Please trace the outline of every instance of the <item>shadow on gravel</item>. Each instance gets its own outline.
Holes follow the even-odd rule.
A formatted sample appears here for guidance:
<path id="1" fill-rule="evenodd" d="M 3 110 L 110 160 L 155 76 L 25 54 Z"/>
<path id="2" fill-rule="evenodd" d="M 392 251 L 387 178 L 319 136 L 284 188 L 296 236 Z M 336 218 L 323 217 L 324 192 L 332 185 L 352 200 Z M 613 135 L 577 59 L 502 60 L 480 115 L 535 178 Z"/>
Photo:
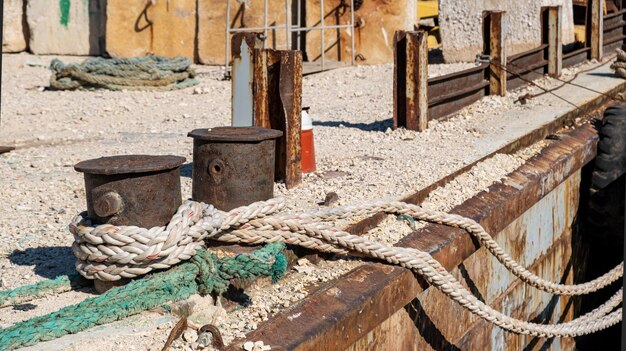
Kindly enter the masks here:
<path id="1" fill-rule="evenodd" d="M 602 72 L 589 72 L 591 73 L 586 73 L 591 76 L 606 77 L 616 77 L 614 73 Z"/>
<path id="2" fill-rule="evenodd" d="M 182 177 L 192 178 L 192 169 L 193 163 L 189 162 L 190 163 L 186 163 L 180 166 L 180 173 Z"/>
<path id="3" fill-rule="evenodd" d="M 24 251 L 15 251 L 8 257 L 11 263 L 22 266 L 34 266 L 34 273 L 44 278 L 53 279 L 60 275 L 64 275 L 76 273 L 75 266 L 75 257 L 70 247 L 53 246 L 52 247 L 29 248 Z"/>
<path id="4" fill-rule="evenodd" d="M 343 121 L 314 121 L 313 124 L 315 126 L 334 127 L 338 127 L 342 125 L 347 128 L 352 128 L 359 129 L 363 131 L 381 131 L 383 132 L 392 127 L 393 123 L 392 119 L 386 119 L 386 120 L 371 122 L 373 123 L 354 123 Z"/>

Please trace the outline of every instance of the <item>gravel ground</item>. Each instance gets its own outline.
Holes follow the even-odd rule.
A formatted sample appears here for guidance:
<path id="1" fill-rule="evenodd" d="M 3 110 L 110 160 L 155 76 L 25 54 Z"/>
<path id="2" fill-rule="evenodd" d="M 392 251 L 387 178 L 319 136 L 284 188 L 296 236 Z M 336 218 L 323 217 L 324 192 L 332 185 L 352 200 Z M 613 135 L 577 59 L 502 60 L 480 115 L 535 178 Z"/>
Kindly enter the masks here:
<path id="1" fill-rule="evenodd" d="M 0 156 L 0 194 L 4 200 L 0 215 L 0 289 L 8 289 L 73 272 L 73 258 L 69 247 L 73 241 L 66 228 L 70 219 L 86 207 L 82 176 L 71 167 L 81 160 L 116 154 L 177 154 L 191 160 L 192 142 L 185 134 L 192 129 L 229 125 L 230 82 L 220 81 L 221 73 L 218 68 L 198 67 L 201 84 L 198 88 L 166 93 L 122 92 L 44 92 L 49 76 L 47 69 L 32 64 L 46 64 L 53 58 L 23 54 L 3 55 L 0 145 L 16 145 L 19 149 Z M 314 121 L 318 171 L 304 176 L 303 186 L 287 191 L 281 183 L 276 185 L 275 194 L 286 196 L 290 211 L 316 207 L 331 190 L 339 195 L 338 205 L 383 198 L 397 199 L 414 192 L 490 152 L 475 142 L 499 134 L 506 113 L 534 109 L 539 103 L 532 98 L 527 105 L 514 104 L 518 97 L 534 90 L 524 89 L 504 97 L 489 97 L 461 111 L 458 116 L 445 122 L 432 122 L 429 129 L 421 133 L 404 130 L 391 131 L 392 99 L 392 65 L 345 68 L 305 77 L 303 85 L 303 104 L 310 107 Z M 428 203 L 443 209 L 449 208 L 496 181 L 519 165 L 521 157 L 499 155 L 491 162 L 487 161 L 475 171 L 473 182 L 459 181 L 460 188 L 451 193 L 434 194 Z M 396 233 L 385 239 L 381 229 L 370 232 L 370 237 L 392 242 L 407 232 L 406 226 L 390 217 L 382 227 Z M 90 291 L 73 293 L 72 298 L 62 303 L 51 298 L 38 302 L 37 311 L 43 313 L 88 296 Z M 326 279 L 331 279 L 358 262 L 346 261 L 344 266 L 336 262 L 320 264 Z M 296 300 L 306 294 L 305 287 L 321 279 L 315 274 L 308 278 L 305 270 L 287 278 L 303 275 L 301 288 L 291 292 Z M 24 317 L 10 308 L 0 311 L 0 323 L 7 325 Z M 469 66 L 430 65 L 430 75 L 444 74 Z M 183 171 L 182 184 L 183 198 L 191 195 L 191 175 L 187 166 Z M 241 329 L 233 328 L 227 338 L 240 337 Z M 82 59 L 62 57 L 64 61 L 77 62 Z M 231 327 L 230 315 L 222 324 Z M 271 301 L 258 306 L 273 306 Z M 256 318 L 265 318 L 259 311 Z M 557 84 L 547 79 L 545 84 Z"/>

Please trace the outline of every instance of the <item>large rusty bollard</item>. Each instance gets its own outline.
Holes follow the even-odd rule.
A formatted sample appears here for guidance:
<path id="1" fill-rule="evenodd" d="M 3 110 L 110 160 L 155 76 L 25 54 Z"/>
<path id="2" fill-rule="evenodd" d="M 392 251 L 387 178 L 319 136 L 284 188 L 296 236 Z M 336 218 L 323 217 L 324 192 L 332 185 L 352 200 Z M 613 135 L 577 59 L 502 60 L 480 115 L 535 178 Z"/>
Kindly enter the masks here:
<path id="1" fill-rule="evenodd" d="M 89 217 L 96 224 L 129 225 L 147 228 L 166 225 L 181 204 L 180 165 L 185 161 L 185 157 L 171 156 L 125 155 L 94 159 L 83 161 L 75 165 L 75 170 L 84 173 L 87 205 Z M 129 280 L 123 279 L 113 282 L 95 281 L 96 290 L 101 293 L 115 286 L 124 285 Z"/>
<path id="2" fill-rule="evenodd" d="M 191 131 L 188 136 L 194 138 L 192 200 L 211 204 L 219 209 L 225 211 L 257 201 L 267 200 L 273 197 L 275 161 L 276 143 L 275 139 L 281 137 L 283 132 L 259 127 L 220 127 L 209 129 L 198 129 Z"/>

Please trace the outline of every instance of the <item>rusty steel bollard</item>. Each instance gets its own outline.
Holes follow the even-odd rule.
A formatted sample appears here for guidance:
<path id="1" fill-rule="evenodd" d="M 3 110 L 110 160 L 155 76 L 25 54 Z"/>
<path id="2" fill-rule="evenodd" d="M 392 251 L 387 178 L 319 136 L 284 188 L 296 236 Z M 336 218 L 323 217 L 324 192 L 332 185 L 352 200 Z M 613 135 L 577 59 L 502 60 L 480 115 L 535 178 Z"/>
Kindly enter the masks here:
<path id="1" fill-rule="evenodd" d="M 173 156 L 123 155 L 88 160 L 80 162 L 74 166 L 76 171 L 84 173 L 87 206 L 90 219 L 95 224 L 130 225 L 147 228 L 166 225 L 181 204 L 180 165 L 185 161 L 185 157 Z M 123 279 L 113 282 L 95 281 L 96 290 L 101 293 L 113 287 L 125 284 L 129 280 Z"/>
<path id="2" fill-rule="evenodd" d="M 275 130 L 258 127 L 219 127 L 210 129 L 197 129 L 189 132 L 188 136 L 194 138 L 193 161 L 193 177 L 192 200 L 211 204 L 221 210 L 226 211 L 258 201 L 273 198 L 276 143 L 276 139 L 282 136 L 282 132 Z"/>

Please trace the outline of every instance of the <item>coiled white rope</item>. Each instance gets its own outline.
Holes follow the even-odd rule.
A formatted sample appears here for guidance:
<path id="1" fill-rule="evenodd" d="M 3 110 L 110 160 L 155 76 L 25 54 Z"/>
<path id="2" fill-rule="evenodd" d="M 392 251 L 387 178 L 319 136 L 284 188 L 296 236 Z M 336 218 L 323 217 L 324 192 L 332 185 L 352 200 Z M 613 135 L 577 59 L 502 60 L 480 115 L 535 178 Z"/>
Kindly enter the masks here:
<path id="1" fill-rule="evenodd" d="M 211 205 L 189 201 L 182 204 L 167 226 L 148 229 L 130 226 L 92 225 L 84 213 L 74 218 L 69 227 L 75 238 L 73 250 L 78 259 L 76 269 L 88 279 L 115 280 L 140 276 L 154 269 L 164 269 L 192 257 L 197 247 L 203 245 L 205 238 L 233 243 L 259 244 L 280 241 L 316 250 L 335 253 L 356 252 L 413 270 L 466 309 L 506 330 L 517 333 L 545 337 L 579 336 L 604 329 L 621 321 L 621 311 L 613 311 L 622 301 L 621 291 L 592 312 L 566 323 L 556 324 L 537 324 L 515 319 L 498 312 L 476 298 L 437 261 L 430 254 L 416 249 L 388 246 L 340 230 L 324 222 L 356 216 L 367 216 L 381 212 L 407 215 L 417 219 L 462 228 L 472 235 L 515 275 L 525 282 L 541 290 L 558 295 L 580 295 L 598 291 L 623 276 L 623 262 L 604 275 L 585 284 L 571 285 L 554 283 L 538 277 L 510 257 L 484 229 L 481 225 L 471 219 L 443 212 L 428 210 L 415 205 L 395 201 L 387 202 L 379 201 L 357 206 L 337 207 L 294 214 L 276 213 L 285 206 L 282 197 L 258 202 L 226 212 L 218 211 Z"/>

